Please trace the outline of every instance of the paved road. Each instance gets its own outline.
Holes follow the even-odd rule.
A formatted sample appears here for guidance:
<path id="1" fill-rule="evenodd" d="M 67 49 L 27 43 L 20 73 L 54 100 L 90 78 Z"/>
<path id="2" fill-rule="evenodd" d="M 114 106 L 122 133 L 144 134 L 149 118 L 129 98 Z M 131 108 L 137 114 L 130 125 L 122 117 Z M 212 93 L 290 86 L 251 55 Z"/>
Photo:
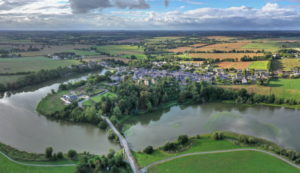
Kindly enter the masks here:
<path id="1" fill-rule="evenodd" d="M 103 116 L 102 118 L 107 122 L 110 127 L 118 137 L 121 145 L 124 149 L 128 159 L 130 165 L 134 173 L 140 173 L 140 172 L 133 156 L 130 149 L 127 141 L 126 140 L 119 132 L 108 118 Z"/>
<path id="2" fill-rule="evenodd" d="M 36 164 L 26 163 L 18 161 L 17 161 L 11 158 L 7 155 L 0 151 L 1 156 L 2 155 L 10 161 L 19 165 L 27 166 L 36 167 L 67 167 L 76 166 L 76 164 L 57 164 L 59 165 L 52 164 L 46 165 L 48 164 Z"/>
<path id="3" fill-rule="evenodd" d="M 149 168 L 155 165 L 163 163 L 180 158 L 189 156 L 198 155 L 214 154 L 221 153 L 233 152 L 244 151 L 254 151 L 264 153 L 270 155 L 279 159 L 296 168 L 300 169 L 300 165 L 298 165 L 281 156 L 278 155 L 271 152 L 266 151 L 257 149 L 233 149 L 229 150 L 223 150 L 215 151 L 201 152 L 189 153 L 176 156 L 154 162 L 141 169 L 141 171 L 142 173 L 146 173 Z"/>

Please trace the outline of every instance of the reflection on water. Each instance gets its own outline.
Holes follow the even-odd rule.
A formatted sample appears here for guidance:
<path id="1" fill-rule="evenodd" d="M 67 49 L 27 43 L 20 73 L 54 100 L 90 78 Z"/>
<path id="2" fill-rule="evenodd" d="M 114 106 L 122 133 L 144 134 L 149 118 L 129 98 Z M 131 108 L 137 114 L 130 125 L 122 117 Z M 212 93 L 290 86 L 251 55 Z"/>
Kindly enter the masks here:
<path id="1" fill-rule="evenodd" d="M 113 144 L 108 141 L 106 133 L 93 126 L 82 124 L 75 124 L 63 122 L 50 121 L 43 116 L 38 115 L 35 111 L 36 106 L 41 99 L 49 93 L 53 89 L 57 91 L 59 84 L 57 83 L 40 88 L 33 91 L 31 90 L 10 95 L 7 95 L 0 99 L 0 142 L 4 143 L 13 147 L 30 152 L 44 152 L 46 147 L 51 146 L 57 151 L 61 151 L 65 152 L 70 149 L 74 149 L 81 152 L 86 151 L 97 154 L 103 154 L 108 153 L 109 149 L 119 149 L 119 146 Z M 86 78 L 86 76 L 77 78 L 68 81 L 78 81 Z"/>
<path id="2" fill-rule="evenodd" d="M 300 111 L 296 110 L 263 106 L 252 106 L 252 107 L 230 104 L 214 103 L 195 106 L 175 106 L 170 109 L 147 114 L 135 118 L 135 121 L 132 120 L 127 122 L 129 123 L 135 124 L 125 132 L 126 138 L 128 139 L 134 150 L 140 150 L 149 145 L 158 146 L 163 145 L 166 141 L 175 140 L 179 135 L 184 134 L 193 135 L 207 133 L 217 130 L 224 130 L 261 137 L 275 142 L 286 147 L 300 151 L 300 126 L 297 125 L 300 121 Z"/>

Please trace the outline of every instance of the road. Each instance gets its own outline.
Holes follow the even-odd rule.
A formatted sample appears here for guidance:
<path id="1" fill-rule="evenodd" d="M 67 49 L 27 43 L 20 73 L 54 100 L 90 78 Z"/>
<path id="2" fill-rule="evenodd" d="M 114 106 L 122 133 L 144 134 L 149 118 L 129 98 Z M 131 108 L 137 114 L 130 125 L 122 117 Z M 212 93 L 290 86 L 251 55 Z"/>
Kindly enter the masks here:
<path id="1" fill-rule="evenodd" d="M 271 152 L 266 151 L 258 149 L 232 149 L 230 150 L 221 150 L 217 151 L 199 152 L 189 153 L 176 156 L 161 160 L 154 162 L 141 169 L 141 173 L 146 173 L 149 168 L 155 165 L 157 165 L 163 163 L 180 158 L 189 156 L 198 155 L 214 154 L 223 153 L 233 152 L 244 151 L 254 151 L 264 153 L 272 156 L 279 159 L 296 168 L 300 169 L 300 165 L 298 165 L 281 156 L 278 155 Z"/>
<path id="2" fill-rule="evenodd" d="M 121 145 L 125 151 L 125 152 L 127 156 L 128 160 L 133 172 L 136 173 L 140 173 L 140 172 L 134 158 L 132 154 L 129 146 L 127 141 L 120 133 L 113 124 L 107 117 L 102 116 L 102 117 L 107 123 L 114 132 L 118 137 Z"/>
<path id="3" fill-rule="evenodd" d="M 76 164 L 57 164 L 59 165 L 52 164 L 46 165 L 48 164 L 36 164 L 26 163 L 14 160 L 4 153 L 0 151 L 1 156 L 2 155 L 10 161 L 19 165 L 27 166 L 36 167 L 65 167 L 76 166 Z"/>

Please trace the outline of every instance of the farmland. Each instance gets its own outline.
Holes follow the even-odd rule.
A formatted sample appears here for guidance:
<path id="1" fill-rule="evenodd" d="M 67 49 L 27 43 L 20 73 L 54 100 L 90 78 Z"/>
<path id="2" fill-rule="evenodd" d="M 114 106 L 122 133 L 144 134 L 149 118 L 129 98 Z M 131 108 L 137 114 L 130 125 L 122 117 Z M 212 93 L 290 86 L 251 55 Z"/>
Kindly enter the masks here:
<path id="1" fill-rule="evenodd" d="M 51 69 L 55 69 L 59 67 L 63 67 L 71 65 L 76 65 L 80 63 L 79 61 L 75 60 L 54 60 L 44 57 L 26 57 L 24 58 L 10 58 L 0 59 L 0 72 L 1 74 L 5 74 L 10 73 L 10 74 L 24 72 L 34 72 L 38 71 L 42 69 L 46 69 L 50 70 Z"/>
<path id="2" fill-rule="evenodd" d="M 214 44 L 210 45 L 195 49 L 195 51 L 211 51 L 215 50 L 230 51 L 234 49 L 237 50 L 247 50 L 242 47 L 246 45 L 250 42 L 246 41 L 238 41 L 240 42 L 226 43 L 222 43 Z"/>
<path id="3" fill-rule="evenodd" d="M 279 60 L 279 66 L 280 66 L 282 70 L 287 71 L 293 70 L 293 68 L 298 67 L 300 67 L 300 60 L 298 59 L 281 59 L 283 60 Z"/>
<path id="4" fill-rule="evenodd" d="M 226 86 L 226 88 L 230 88 L 237 89 L 243 88 L 247 89 L 250 93 L 255 93 L 263 95 L 275 94 L 274 95 L 280 98 L 295 99 L 298 101 L 300 101 L 300 79 L 279 79 L 277 80 L 271 80 L 269 85 L 265 86 L 251 85 L 241 85 L 243 86 L 238 85 Z"/>
<path id="5" fill-rule="evenodd" d="M 151 173 L 179 173 L 183 172 L 196 173 L 219 173 L 223 172 L 238 173 L 242 172 L 245 173 L 259 173 L 263 172 L 282 173 L 296 173 L 300 171 L 296 168 L 295 168 L 272 156 L 267 155 L 263 153 L 256 152 L 250 151 L 240 151 L 238 152 L 224 153 L 205 155 L 197 155 L 185 157 L 177 159 L 161 164 L 151 167 L 149 171 Z"/>
<path id="6" fill-rule="evenodd" d="M 221 59 L 219 60 L 228 59 L 236 59 L 240 60 L 242 57 L 247 56 L 252 57 L 257 56 L 261 56 L 264 54 L 258 53 L 188 53 L 190 54 L 179 55 L 177 56 L 184 58 L 196 58 L 213 59 Z"/>
<path id="7" fill-rule="evenodd" d="M 139 59 L 143 59 L 147 57 L 144 55 L 144 51 L 142 47 L 127 45 L 108 45 L 106 46 L 101 46 L 97 47 L 97 51 L 101 53 L 105 53 L 110 55 L 113 56 L 127 58 L 131 58 L 131 56 L 134 56 Z"/>
<path id="8" fill-rule="evenodd" d="M 248 69 L 250 65 L 253 62 L 221 62 L 217 64 L 220 68 L 225 69 L 230 69 L 232 68 L 240 70 L 247 69 Z"/>
<path id="9" fill-rule="evenodd" d="M 242 47 L 242 48 L 250 50 L 262 50 L 274 52 L 279 49 L 279 45 L 275 42 L 265 42 L 261 41 L 263 42 L 252 42 L 243 46 Z"/>

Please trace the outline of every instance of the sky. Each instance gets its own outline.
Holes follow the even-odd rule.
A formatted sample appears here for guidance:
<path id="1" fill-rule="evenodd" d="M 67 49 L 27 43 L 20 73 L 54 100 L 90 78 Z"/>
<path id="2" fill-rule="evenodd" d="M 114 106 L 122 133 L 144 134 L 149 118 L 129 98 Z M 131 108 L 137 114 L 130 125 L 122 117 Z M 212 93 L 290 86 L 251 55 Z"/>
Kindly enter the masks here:
<path id="1" fill-rule="evenodd" d="M 300 0 L 0 0 L 0 30 L 300 30 Z"/>

